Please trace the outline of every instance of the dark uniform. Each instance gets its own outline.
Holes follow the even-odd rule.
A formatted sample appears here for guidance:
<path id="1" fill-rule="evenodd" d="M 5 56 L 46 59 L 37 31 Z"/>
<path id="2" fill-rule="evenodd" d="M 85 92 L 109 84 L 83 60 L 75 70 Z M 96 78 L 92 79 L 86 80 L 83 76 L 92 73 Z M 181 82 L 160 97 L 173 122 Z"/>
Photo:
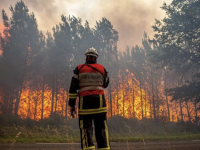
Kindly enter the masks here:
<path id="1" fill-rule="evenodd" d="M 75 70 L 74 69 L 74 74 L 72 78 L 71 84 L 69 92 L 69 106 L 74 107 L 76 102 L 76 98 L 78 94 L 79 98 L 79 109 L 78 113 L 79 117 L 79 123 L 81 139 L 81 146 L 83 150 L 94 150 L 95 148 L 92 137 L 93 135 L 93 131 L 92 120 L 93 120 L 95 128 L 95 134 L 98 147 L 98 149 L 105 150 L 109 150 L 110 148 L 108 136 L 108 132 L 106 115 L 107 111 L 106 103 L 104 95 L 104 88 L 106 88 L 107 87 L 109 83 L 109 79 L 107 75 L 107 72 L 103 66 L 99 64 L 92 60 L 89 60 L 84 64 L 77 66 Z"/>

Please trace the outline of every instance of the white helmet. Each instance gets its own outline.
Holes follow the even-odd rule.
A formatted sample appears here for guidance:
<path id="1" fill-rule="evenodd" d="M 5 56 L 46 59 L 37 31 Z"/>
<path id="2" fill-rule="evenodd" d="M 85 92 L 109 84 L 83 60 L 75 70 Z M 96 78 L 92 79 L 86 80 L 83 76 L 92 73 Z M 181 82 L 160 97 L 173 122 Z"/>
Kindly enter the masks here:
<path id="1" fill-rule="evenodd" d="M 93 47 L 88 49 L 87 48 L 85 55 L 88 56 L 93 56 L 97 58 L 98 56 L 98 51 L 94 48 Z"/>

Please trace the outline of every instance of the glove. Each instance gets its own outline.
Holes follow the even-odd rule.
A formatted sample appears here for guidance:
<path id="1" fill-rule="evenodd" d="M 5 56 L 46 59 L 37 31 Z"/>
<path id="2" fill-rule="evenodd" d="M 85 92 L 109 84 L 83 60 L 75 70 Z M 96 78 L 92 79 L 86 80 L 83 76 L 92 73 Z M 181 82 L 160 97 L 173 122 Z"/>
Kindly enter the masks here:
<path id="1" fill-rule="evenodd" d="M 74 119 L 76 112 L 75 107 L 71 107 L 70 110 L 71 115 Z"/>

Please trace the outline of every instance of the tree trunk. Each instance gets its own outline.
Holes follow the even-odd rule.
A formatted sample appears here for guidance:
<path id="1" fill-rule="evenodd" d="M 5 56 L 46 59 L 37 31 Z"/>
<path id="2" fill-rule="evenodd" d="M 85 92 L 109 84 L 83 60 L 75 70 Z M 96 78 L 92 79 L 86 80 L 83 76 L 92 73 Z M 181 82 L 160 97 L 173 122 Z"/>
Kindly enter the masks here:
<path id="1" fill-rule="evenodd" d="M 196 100 L 194 104 L 195 106 L 195 121 L 197 124 L 198 120 L 198 113 L 197 104 Z"/>
<path id="2" fill-rule="evenodd" d="M 35 109 L 34 116 L 34 120 L 36 120 L 37 112 L 37 105 L 38 99 L 39 95 L 38 97 L 39 93 L 39 89 L 37 84 L 37 96 L 35 100 Z"/>
<path id="3" fill-rule="evenodd" d="M 145 116 L 147 119 L 147 102 L 146 104 L 147 99 L 146 92 L 146 87 L 145 89 Z"/>
<path id="4" fill-rule="evenodd" d="M 115 101 L 116 103 L 116 96 L 114 96 L 114 97 L 113 101 L 114 99 L 113 103 L 113 113 L 114 111 L 113 116 L 115 116 L 116 106 L 115 108 L 116 104 Z"/>
<path id="5" fill-rule="evenodd" d="M 53 117 L 54 109 L 53 111 L 54 105 L 54 95 L 55 87 L 54 82 L 54 78 L 53 76 L 52 85 L 52 94 L 51 107 L 51 117 Z"/>
<path id="6" fill-rule="evenodd" d="M 170 109 L 168 99 L 168 95 L 166 91 L 165 93 L 167 105 L 168 114 L 168 118 L 169 122 L 171 121 L 170 116 Z"/>
<path id="7" fill-rule="evenodd" d="M 191 118 L 190 114 L 189 105 L 187 101 L 185 101 L 186 103 L 187 110 L 189 121 L 190 122 L 191 122 Z"/>
<path id="8" fill-rule="evenodd" d="M 154 119 L 154 120 L 158 119 L 156 117 L 156 111 L 155 104 L 154 93 L 154 89 L 153 78 L 153 74 L 151 69 L 152 84 L 152 92 L 153 96 L 152 94 L 153 105 Z"/>
<path id="9" fill-rule="evenodd" d="M 142 91 L 142 87 L 141 83 L 142 85 L 141 81 L 141 77 L 140 80 L 140 92 L 141 104 L 141 108 L 142 120 L 143 118 L 143 101 Z"/>
<path id="10" fill-rule="evenodd" d="M 68 106 L 69 92 L 69 85 L 70 87 L 69 82 L 70 84 L 69 77 L 69 70 L 70 72 L 69 67 L 69 58 L 67 58 L 67 75 L 66 79 L 67 81 L 66 86 L 67 84 L 66 89 L 67 93 L 66 97 L 65 108 L 65 114 L 67 120 L 68 118 L 68 114 L 67 116 L 68 112 Z"/>
<path id="11" fill-rule="evenodd" d="M 9 110 L 8 114 L 11 115 L 13 114 L 13 107 L 14 93 L 14 84 L 12 90 L 11 96 L 9 93 L 9 100 L 10 98 L 9 105 Z"/>
<path id="12" fill-rule="evenodd" d="M 63 88 L 63 97 L 62 104 L 63 102 L 62 107 L 62 118 L 64 115 L 63 114 L 64 110 L 65 98 L 65 88 Z"/>
<path id="13" fill-rule="evenodd" d="M 15 114 L 17 117 L 18 113 L 19 105 L 22 91 L 23 83 L 23 82 L 22 80 L 20 87 L 19 85 L 19 89 L 18 87 L 16 92 L 18 93 L 16 94 L 17 96 L 15 104 Z"/>
<path id="14" fill-rule="evenodd" d="M 134 111 L 135 108 L 135 104 L 134 106 L 135 101 L 135 97 L 134 86 L 132 91 L 133 97 L 133 118 L 135 118 L 135 109 Z"/>
<path id="15" fill-rule="evenodd" d="M 44 75 L 43 74 L 43 78 L 42 89 L 42 104 L 41 115 L 41 119 L 43 119 L 44 107 L 44 87 L 45 83 L 44 79 Z"/>
<path id="16" fill-rule="evenodd" d="M 152 120 L 152 99 L 150 97 L 150 117 Z"/>
<path id="17" fill-rule="evenodd" d="M 55 106 L 55 113 L 54 113 L 56 116 L 57 112 L 57 106 L 58 96 L 57 98 L 58 92 L 58 87 L 59 89 L 58 84 L 58 80 L 56 76 L 56 82 L 55 87 L 56 91 L 55 95 L 56 99 Z"/>
<path id="18" fill-rule="evenodd" d="M 165 86 L 165 94 L 167 105 L 168 115 L 168 119 L 170 123 L 170 112 L 168 99 L 168 95 L 166 90 L 167 88 L 167 87 L 166 83 L 167 85 L 166 80 L 166 71 L 165 73 L 165 81 L 164 79 L 165 83 L 164 82 Z"/>
<path id="19" fill-rule="evenodd" d="M 111 117 L 112 119 L 112 95 L 111 82 L 108 84 L 110 84 L 109 89 L 110 101 L 110 105 Z M 111 80 L 110 79 L 110 81 L 111 81 Z"/>
<path id="20" fill-rule="evenodd" d="M 68 119 L 68 115 L 67 117 L 68 111 L 68 105 L 69 93 L 68 84 L 66 90 L 67 92 L 65 104 L 65 113 L 66 119 Z"/>
<path id="21" fill-rule="evenodd" d="M 2 100 L 3 104 L 0 110 L 2 114 L 6 114 L 7 116 L 9 108 L 10 98 L 9 99 L 10 95 L 9 97 L 10 94 L 3 95 L 3 91 L 1 91 L 2 90 L 0 87 L 0 100 L 1 102 Z"/>
<path id="22" fill-rule="evenodd" d="M 119 101 L 118 103 L 119 99 L 118 101 L 119 96 L 118 98 L 118 94 L 119 90 L 117 93 L 117 115 L 119 115 Z"/>
<path id="23" fill-rule="evenodd" d="M 27 117 L 31 118 L 31 107 L 30 109 L 31 105 L 30 107 L 31 103 L 30 100 L 30 96 L 28 96 L 28 104 Z"/>
<path id="24" fill-rule="evenodd" d="M 0 100 L 3 104 L 0 110 L 2 114 L 4 114 L 8 115 L 9 114 L 9 110 L 10 98 L 11 92 L 10 91 L 8 92 L 9 91 L 5 92 L 5 90 L 2 90 L 4 89 L 0 87 Z"/>
<path id="25" fill-rule="evenodd" d="M 173 123 L 174 119 L 174 112 L 173 103 L 171 107 L 172 111 L 172 120 L 171 120 Z"/>
<path id="26" fill-rule="evenodd" d="M 181 100 L 179 100 L 180 109 L 181 115 L 181 123 L 183 123 L 183 114 L 182 109 Z"/>
<path id="27" fill-rule="evenodd" d="M 159 113 L 160 103 L 158 93 L 157 81 L 155 85 L 156 87 L 155 86 L 156 92 L 156 98 L 157 104 L 156 104 L 158 115 L 159 117 Z"/>
<path id="28" fill-rule="evenodd" d="M 175 119 L 179 120 L 178 116 L 177 107 L 177 102 L 175 102 L 175 109 L 177 118 Z"/>
<path id="29" fill-rule="evenodd" d="M 123 86 L 123 117 L 125 117 L 124 108 L 124 101 L 125 103 L 124 96 L 124 84 Z"/>
<path id="30" fill-rule="evenodd" d="M 111 56 L 110 55 L 112 54 L 108 53 L 106 58 L 108 58 L 104 61 L 106 61 L 106 64 L 108 64 L 108 72 L 110 72 L 109 79 L 110 77 L 110 81 L 108 91 L 108 106 L 110 106 L 110 114 L 112 119 L 112 95 L 111 80 L 111 75 L 112 77 L 111 72 L 112 74 L 111 69 Z M 108 51 L 111 51 L 112 49 L 112 48 L 109 42 L 106 46 L 106 50 Z M 108 108 L 109 110 L 109 107 Z"/>

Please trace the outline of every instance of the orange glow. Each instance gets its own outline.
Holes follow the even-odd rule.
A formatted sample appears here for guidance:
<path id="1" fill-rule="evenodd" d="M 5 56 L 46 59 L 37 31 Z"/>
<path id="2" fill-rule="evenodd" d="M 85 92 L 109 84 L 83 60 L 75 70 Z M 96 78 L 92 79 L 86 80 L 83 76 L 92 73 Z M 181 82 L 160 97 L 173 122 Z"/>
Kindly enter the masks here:
<path id="1" fill-rule="evenodd" d="M 32 91 L 28 89 L 27 90 L 23 90 L 20 101 L 18 113 L 19 116 L 24 119 L 28 117 L 32 119 L 37 120 L 41 119 L 42 107 L 42 90 L 36 91 Z M 46 87 L 46 89 L 44 93 L 43 104 L 43 118 L 47 118 L 50 117 L 51 113 L 52 94 L 51 90 Z M 56 110 L 56 114 L 62 115 L 65 116 L 65 111 L 66 101 L 65 101 L 67 93 L 65 91 L 63 94 L 63 90 L 59 90 L 61 91 L 57 94 L 57 101 Z M 54 96 L 54 106 L 53 111 L 55 114 L 55 107 L 56 99 Z M 69 118 L 69 115 L 68 116 Z"/>
<path id="2" fill-rule="evenodd" d="M 4 27 L 4 25 L 2 24 L 0 24 L 0 33 L 3 33 Z"/>
<path id="3" fill-rule="evenodd" d="M 129 72 L 129 70 L 126 70 L 127 74 L 126 76 L 123 76 L 120 70 L 118 76 L 120 80 L 118 82 L 117 88 L 114 89 L 113 87 L 112 92 L 112 112 L 113 116 L 117 115 L 122 116 L 125 118 L 136 118 L 139 120 L 143 119 L 142 118 L 142 108 L 143 110 L 143 117 L 150 118 L 150 112 L 149 95 L 147 95 L 145 96 L 146 91 L 142 88 L 140 91 L 140 84 L 135 77 L 133 73 Z M 108 102 L 109 114 L 108 116 L 110 117 L 111 111 L 110 105 Z M 108 92 L 106 92 L 106 95 L 108 95 Z M 141 94 L 142 96 L 142 102 L 141 99 Z M 143 103 L 143 108 L 142 106 Z M 146 99 L 146 103 L 145 101 Z"/>
<path id="4" fill-rule="evenodd" d="M 133 73 L 126 69 L 126 75 L 122 74 L 120 70 L 118 74 L 119 79 L 118 83 L 111 78 L 112 90 L 111 94 L 112 100 L 112 111 L 111 108 L 110 99 L 110 95 L 109 86 L 105 91 L 105 97 L 107 101 L 108 117 L 111 117 L 111 111 L 113 116 L 118 115 L 128 119 L 135 118 L 139 120 L 143 118 L 150 118 L 154 119 L 153 112 L 152 96 L 151 89 L 147 83 L 145 83 L 141 87 L 139 81 L 135 77 Z M 24 119 L 28 117 L 35 120 L 40 120 L 42 111 L 42 89 L 34 90 L 28 89 L 30 88 L 25 88 L 22 93 L 19 105 L 19 109 L 18 113 L 20 117 Z M 54 94 L 53 107 L 53 112 L 55 115 L 55 108 L 56 110 L 56 114 L 63 116 L 66 116 L 66 107 L 67 93 L 64 89 L 60 88 L 57 93 L 57 104 L 55 107 L 56 101 L 56 94 Z M 52 91 L 46 84 L 45 88 L 43 100 L 43 118 L 47 118 L 51 116 L 52 95 Z M 170 121 L 177 122 L 181 120 L 180 109 L 179 102 L 170 102 L 171 97 L 168 97 L 168 100 L 170 108 Z M 163 98 L 165 97 L 164 93 L 160 93 L 158 99 L 163 102 L 159 104 L 159 107 L 156 106 L 156 110 L 157 118 L 165 119 L 168 115 L 167 106 L 167 102 Z M 195 110 L 193 102 L 188 102 L 188 109 L 190 113 L 192 122 L 195 118 Z M 185 102 L 182 103 L 183 118 L 184 122 L 189 120 L 188 115 L 187 106 Z M 68 110 L 68 113 L 66 118 L 70 118 L 70 114 Z M 143 110 L 143 115 L 141 114 Z M 157 106 L 157 100 L 156 103 Z"/>

